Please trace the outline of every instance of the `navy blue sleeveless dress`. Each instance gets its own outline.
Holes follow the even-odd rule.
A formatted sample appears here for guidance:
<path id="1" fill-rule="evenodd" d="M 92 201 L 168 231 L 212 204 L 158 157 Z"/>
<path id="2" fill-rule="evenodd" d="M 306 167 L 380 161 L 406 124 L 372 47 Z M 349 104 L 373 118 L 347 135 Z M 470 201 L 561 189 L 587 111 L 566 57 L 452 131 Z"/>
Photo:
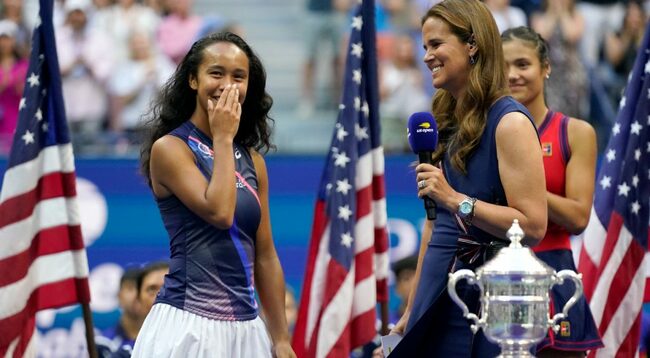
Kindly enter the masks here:
<path id="1" fill-rule="evenodd" d="M 474 270 L 483 263 L 479 260 L 470 265 L 456 259 L 457 241 L 462 234 L 452 213 L 439 206 L 433 232 L 423 260 L 420 279 L 404 338 L 392 353 L 390 357 L 496 357 L 500 351 L 499 347 L 487 341 L 480 330 L 475 336 L 470 329 L 470 322 L 462 316 L 461 310 L 450 298 L 446 289 L 449 271 L 467 268 Z M 489 110 L 486 126 L 479 145 L 466 163 L 467 176 L 452 167 L 448 154 L 444 157 L 442 164 L 446 179 L 454 190 L 482 201 L 498 205 L 507 206 L 506 196 L 499 176 L 496 143 L 496 128 L 503 116 L 511 112 L 521 112 L 531 119 L 531 126 L 535 127 L 528 110 L 510 97 L 502 97 Z M 468 286 L 464 280 L 457 284 L 457 292 L 472 312 L 477 313 L 479 308 L 478 300 L 479 292 L 477 286 Z M 471 225 L 466 235 L 479 242 L 487 243 L 506 238 L 498 238 Z"/>
<path id="2" fill-rule="evenodd" d="M 164 303 L 201 316 L 221 321 L 241 321 L 255 319 L 258 315 L 258 306 L 255 298 L 254 283 L 255 238 L 261 217 L 261 211 L 257 190 L 258 184 L 253 162 L 249 152 L 238 144 L 234 144 L 236 185 L 237 189 L 235 215 L 232 227 L 226 230 L 220 229 L 208 223 L 187 208 L 175 195 L 157 200 L 162 219 L 169 234 L 171 255 L 169 274 L 165 276 L 164 284 L 156 299 L 156 303 Z M 185 141 L 194 154 L 196 164 L 208 181 L 212 173 L 213 153 L 211 147 L 213 142 L 189 121 L 169 133 Z"/>

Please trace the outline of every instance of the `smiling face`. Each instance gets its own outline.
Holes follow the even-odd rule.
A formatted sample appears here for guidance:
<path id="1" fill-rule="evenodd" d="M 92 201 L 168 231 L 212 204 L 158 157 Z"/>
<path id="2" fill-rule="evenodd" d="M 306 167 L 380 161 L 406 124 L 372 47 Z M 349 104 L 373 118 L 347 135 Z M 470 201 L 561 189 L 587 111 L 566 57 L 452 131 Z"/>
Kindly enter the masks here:
<path id="1" fill-rule="evenodd" d="M 15 41 L 14 37 L 8 35 L 2 34 L 0 36 L 0 55 L 5 56 L 12 56 L 14 55 L 15 45 Z"/>
<path id="2" fill-rule="evenodd" d="M 503 48 L 507 69 L 509 85 L 512 95 L 516 100 L 526 106 L 543 96 L 544 86 L 544 79 L 550 72 L 549 64 L 542 64 L 535 48 L 522 40 L 516 39 L 503 42 Z"/>
<path id="3" fill-rule="evenodd" d="M 469 56 L 476 54 L 476 49 L 466 43 L 461 41 L 456 35 L 452 33 L 448 24 L 439 18 L 435 17 L 430 17 L 423 23 L 422 30 L 422 39 L 424 48 L 426 52 L 423 60 L 432 72 L 432 81 L 434 87 L 444 89 L 450 92 L 455 98 L 459 98 L 465 89 L 471 67 L 469 63 Z"/>
<path id="4" fill-rule="evenodd" d="M 150 272 L 143 278 L 140 290 L 138 297 L 142 306 L 141 307 L 143 316 L 147 315 L 154 303 L 157 295 L 164 283 L 164 279 L 166 274 L 168 273 L 168 268 L 163 268 L 165 269 L 160 269 Z"/>
<path id="5" fill-rule="evenodd" d="M 239 84 L 239 102 L 243 104 L 247 93 L 249 76 L 249 60 L 245 53 L 237 46 L 229 42 L 218 42 L 208 46 L 203 50 L 202 59 L 197 71 L 196 76 L 190 76 L 190 87 L 197 92 L 197 107 L 202 108 L 207 114 L 207 103 L 208 99 L 212 99 L 215 105 L 227 84 Z"/>

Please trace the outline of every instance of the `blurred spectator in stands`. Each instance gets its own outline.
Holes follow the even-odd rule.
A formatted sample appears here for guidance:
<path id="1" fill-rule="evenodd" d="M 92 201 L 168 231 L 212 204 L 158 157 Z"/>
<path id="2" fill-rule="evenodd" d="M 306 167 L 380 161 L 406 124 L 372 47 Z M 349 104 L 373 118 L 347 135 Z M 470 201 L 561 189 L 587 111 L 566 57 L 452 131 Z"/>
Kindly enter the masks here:
<path id="1" fill-rule="evenodd" d="M 416 19 L 417 30 L 413 38 L 418 45 L 416 47 L 417 51 L 416 58 L 420 59 L 424 58 L 425 53 L 424 48 L 421 44 L 421 20 L 422 14 L 425 14 L 434 4 L 441 2 L 441 0 L 413 0 L 416 13 L 418 15 Z M 431 75 L 431 70 L 429 69 L 424 61 L 418 60 L 418 65 L 422 78 L 429 78 Z M 427 94 L 432 97 L 435 92 L 432 81 L 424 81 L 424 87 Z"/>
<path id="2" fill-rule="evenodd" d="M 140 303 L 140 313 L 144 318 L 149 312 L 153 305 L 157 295 L 164 283 L 164 277 L 169 271 L 169 264 L 164 261 L 150 263 L 142 269 L 142 274 L 138 276 L 137 286 L 138 292 L 138 300 Z"/>
<path id="3" fill-rule="evenodd" d="M 144 320 L 144 316 L 140 307 L 140 303 L 137 298 L 138 294 L 137 282 L 142 270 L 138 268 L 131 268 L 125 270 L 120 280 L 120 284 L 118 292 L 118 302 L 121 313 L 120 317 L 116 325 L 104 330 L 96 338 L 99 354 L 101 358 L 109 357 L 114 352 L 124 345 L 133 346 L 135 340 Z"/>
<path id="4" fill-rule="evenodd" d="M 411 37 L 405 34 L 401 34 L 395 37 L 391 60 L 380 63 L 379 73 L 380 109 L 382 128 L 382 144 L 387 152 L 405 151 L 408 146 L 405 130 L 408 118 L 412 113 L 430 110 L 431 101 L 423 86 L 424 79 L 417 65 L 415 44 Z"/>
<path id="5" fill-rule="evenodd" d="M 100 142 L 100 136 L 107 117 L 108 103 L 107 91 L 105 87 L 106 81 L 112 73 L 113 65 L 112 51 L 108 50 L 114 48 L 110 38 L 102 32 L 88 25 L 88 13 L 93 9 L 90 0 L 66 0 L 64 7 L 66 22 L 57 32 L 56 40 L 62 79 L 62 84 L 66 113 L 71 131 L 73 144 L 77 152 L 83 151 Z"/>
<path id="6" fill-rule="evenodd" d="M 24 58 L 27 58 L 29 54 L 31 39 L 31 31 L 25 21 L 23 14 L 23 0 L 2 0 L 1 4 L 0 19 L 12 20 L 17 26 L 14 37 L 16 44 L 16 48 L 20 56 Z"/>
<path id="7" fill-rule="evenodd" d="M 582 15 L 577 11 L 573 0 L 548 0 L 543 2 L 542 12 L 533 14 L 531 21 L 532 28 L 537 32 L 548 42 L 550 62 L 553 63 L 553 70 L 547 83 L 546 93 L 548 105 L 558 111 L 562 112 L 571 117 L 584 118 L 589 118 L 589 98 L 587 73 L 578 53 L 578 44 L 584 32 L 584 20 Z"/>
<path id="8" fill-rule="evenodd" d="M 138 32 L 145 33 L 150 36 L 154 37 L 161 19 L 152 9 L 136 2 L 136 0 L 117 0 L 115 4 L 97 13 L 94 19 L 94 24 L 98 29 L 111 37 L 114 46 L 112 50 L 113 56 L 116 63 L 129 59 L 129 43 L 131 36 L 134 32 Z"/>
<path id="9" fill-rule="evenodd" d="M 167 16 L 169 13 L 169 9 L 167 5 L 168 0 L 144 0 L 143 2 L 145 6 L 149 7 L 151 9 L 161 18 Z"/>
<path id="10" fill-rule="evenodd" d="M 606 34 L 620 28 L 624 14 L 624 2 L 615 0 L 583 0 L 578 2 L 577 7 L 578 11 L 582 16 L 584 20 L 584 34 L 581 40 L 580 47 L 580 53 L 585 64 L 591 68 L 595 68 L 598 63 L 599 56 Z M 552 58 L 551 62 L 555 64 Z"/>
<path id="11" fill-rule="evenodd" d="M 510 0 L 485 0 L 485 2 L 492 14 L 496 22 L 496 23 L 500 33 L 508 29 L 521 26 L 527 26 L 527 16 L 521 8 L 515 7 L 510 5 Z"/>
<path id="12" fill-rule="evenodd" d="M 141 116 L 148 111 L 150 102 L 174 71 L 174 64 L 157 50 L 153 37 L 147 32 L 136 32 L 132 33 L 129 43 L 130 51 L 130 57 L 118 64 L 109 81 L 108 88 L 111 99 L 111 114 L 109 124 L 109 129 L 123 135 L 125 146 L 119 146 L 118 151 L 125 152 L 134 147 L 139 147 L 141 142 L 140 137 L 142 133 L 142 123 Z"/>
<path id="13" fill-rule="evenodd" d="M 101 358 L 125 358 L 130 357 L 135 340 L 139 332 L 143 322 L 152 307 L 156 297 L 164 282 L 164 278 L 169 270 L 169 264 L 163 261 L 151 263 L 142 268 L 135 277 L 135 294 L 132 298 L 130 290 L 126 299 L 132 299 L 134 315 L 138 321 L 137 328 L 130 332 L 127 336 L 120 337 L 116 334 L 112 335 L 115 330 L 107 330 L 102 333 L 102 337 L 97 339 L 98 350 Z"/>
<path id="14" fill-rule="evenodd" d="M 230 32 L 235 34 L 243 38 L 245 37 L 245 32 L 243 27 L 237 23 L 226 19 L 220 16 L 216 15 L 208 16 L 203 18 L 202 24 L 196 36 L 195 41 L 199 39 L 214 33 L 223 32 Z"/>
<path id="15" fill-rule="evenodd" d="M 638 0 L 629 0 L 626 6 L 625 14 L 621 28 L 616 31 L 607 34 L 605 44 L 603 50 L 605 70 L 600 72 L 603 83 L 608 93 L 612 100 L 614 108 L 617 108 L 627 81 L 628 74 L 632 70 L 635 60 L 638 47 L 643 39 L 645 27 L 647 19 L 644 10 L 642 2 Z"/>
<path id="16" fill-rule="evenodd" d="M 392 59 L 395 39 L 394 37 L 395 33 L 390 21 L 390 14 L 384 6 L 382 2 L 375 2 L 375 17 L 376 37 L 377 57 L 377 61 L 380 62 L 386 61 Z M 343 44 L 343 48 L 347 48 L 347 38 L 344 38 Z M 345 52 L 342 55 L 341 61 L 345 61 Z"/>
<path id="17" fill-rule="evenodd" d="M 53 7 L 53 23 L 55 32 L 59 30 L 66 22 L 66 15 L 64 7 L 65 0 L 54 0 Z M 39 1 L 32 0 L 28 2 L 35 6 L 31 9 L 34 13 L 38 14 L 39 8 Z M 29 18 L 29 22 L 30 28 L 34 28 L 37 24 L 35 23 L 39 20 L 37 15 L 35 19 L 33 16 Z"/>
<path id="18" fill-rule="evenodd" d="M 166 2 L 168 3 L 170 14 L 164 17 L 158 28 L 158 45 L 162 52 L 166 55 L 173 61 L 178 64 L 191 47 L 202 25 L 202 18 L 191 13 L 192 0 L 174 0 Z"/>
<path id="19" fill-rule="evenodd" d="M 410 293 L 414 283 L 414 279 L 417 266 L 417 262 L 418 258 L 417 255 L 408 256 L 397 261 L 391 266 L 395 276 L 395 284 L 394 288 L 397 296 L 400 300 L 400 304 L 397 312 L 393 312 L 394 314 L 391 318 L 391 322 L 397 322 L 404 313 L 408 299 Z"/>
<path id="20" fill-rule="evenodd" d="M 416 10 L 419 14 L 423 14 L 434 5 L 442 1 L 443 0 L 413 0 Z"/>
<path id="21" fill-rule="evenodd" d="M 114 5 L 115 1 L 116 0 L 92 0 L 93 5 L 96 11 L 98 12 L 109 8 Z"/>
<path id="22" fill-rule="evenodd" d="M 403 258 L 393 263 L 392 268 L 395 278 L 394 287 L 395 293 L 399 299 L 399 306 L 397 311 L 390 312 L 390 319 L 389 329 L 391 329 L 394 325 L 402 316 L 405 310 L 409 295 L 413 287 L 415 274 L 417 267 L 418 255 L 411 255 Z M 358 349 L 352 352 L 350 358 L 375 358 L 384 357 L 383 350 L 380 339 L 382 333 L 378 332 L 373 341 L 365 345 L 362 349 Z"/>
<path id="23" fill-rule="evenodd" d="M 402 34 L 411 36 L 414 41 L 419 41 L 421 36 L 421 13 L 419 12 L 414 0 L 380 0 L 376 2 L 376 9 L 375 13 L 377 32 L 377 54 L 379 62 L 388 61 L 392 60 L 396 46 L 397 36 Z"/>
<path id="24" fill-rule="evenodd" d="M 18 27 L 12 20 L 0 20 L 0 155 L 8 154 L 10 148 L 18 117 L 20 100 L 22 96 L 26 74 L 28 67 L 28 62 L 20 54 L 17 47 L 15 37 L 18 31 Z"/>
<path id="25" fill-rule="evenodd" d="M 307 118 L 311 116 L 316 108 L 317 92 L 320 87 L 317 82 L 317 59 L 323 59 L 328 62 L 328 73 L 327 78 L 331 80 L 329 84 L 328 98 L 324 101 L 333 105 L 338 100 L 341 83 L 341 46 L 346 14 L 351 5 L 351 0 L 306 0 L 307 10 L 303 17 L 303 21 L 306 56 L 303 69 L 302 95 L 298 105 L 298 115 L 302 118 Z"/>
<path id="26" fill-rule="evenodd" d="M 413 0 L 380 0 L 379 2 L 388 15 L 391 31 L 398 33 L 408 33 L 416 31 L 419 32 L 420 28 L 421 13 L 418 12 Z"/>
<path id="27" fill-rule="evenodd" d="M 523 10 L 529 20 L 532 14 L 540 10 L 541 6 L 542 0 L 511 0 L 510 2 L 512 6 L 518 7 L 519 8 Z"/>

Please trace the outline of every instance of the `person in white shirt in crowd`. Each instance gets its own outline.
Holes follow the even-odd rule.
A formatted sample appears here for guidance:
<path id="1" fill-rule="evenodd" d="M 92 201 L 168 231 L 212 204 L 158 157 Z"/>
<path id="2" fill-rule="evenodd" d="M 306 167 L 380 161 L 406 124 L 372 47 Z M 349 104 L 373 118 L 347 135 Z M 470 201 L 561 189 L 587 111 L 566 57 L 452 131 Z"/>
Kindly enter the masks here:
<path id="1" fill-rule="evenodd" d="M 93 25 L 103 32 L 111 36 L 114 44 L 113 52 L 116 62 L 120 62 L 128 59 L 130 54 L 129 43 L 131 37 L 134 32 L 143 32 L 151 36 L 155 36 L 159 24 L 161 20 L 159 16 L 150 8 L 139 3 L 134 0 L 117 0 L 114 5 L 107 7 L 96 13 L 93 20 Z"/>
<path id="2" fill-rule="evenodd" d="M 64 5 L 65 17 L 65 24 L 60 28 L 56 30 L 56 43 L 62 79 L 62 85 L 66 114 L 72 134 L 72 141 L 76 151 L 83 151 L 88 146 L 97 143 L 104 126 L 108 110 L 108 98 L 106 88 L 106 83 L 113 70 L 114 64 L 111 50 L 114 46 L 109 36 L 89 25 L 89 15 L 92 10 L 91 0 L 66 0 Z"/>
<path id="3" fill-rule="evenodd" d="M 417 50 L 414 40 L 406 34 L 402 34 L 395 37 L 391 59 L 381 63 L 379 69 L 380 110 L 382 126 L 382 142 L 386 151 L 405 151 L 408 147 L 408 143 L 404 134 L 408 118 L 412 113 L 429 110 L 431 100 L 424 87 L 424 80 L 419 69 L 415 55 Z"/>
<path id="4" fill-rule="evenodd" d="M 129 43 L 130 53 L 129 58 L 119 63 L 110 79 L 108 87 L 111 98 L 111 115 L 109 123 L 109 129 L 118 133 L 123 134 L 127 145 L 139 145 L 141 141 L 139 139 L 142 129 L 142 115 L 147 112 L 150 102 L 174 71 L 174 64 L 165 56 L 159 52 L 152 37 L 146 32 L 135 32 L 131 35 Z M 128 150 L 127 146 L 119 146 L 124 150 Z"/>
<path id="5" fill-rule="evenodd" d="M 584 19 L 584 33 L 581 39 L 580 46 L 580 53 L 585 65 L 591 68 L 598 64 L 601 49 L 607 33 L 615 31 L 620 28 L 624 17 L 625 7 L 626 1 L 608 0 L 582 0 L 577 2 L 576 7 Z"/>
<path id="6" fill-rule="evenodd" d="M 508 29 L 527 25 L 527 17 L 524 11 L 520 8 L 510 5 L 510 0 L 486 0 L 483 2 L 487 5 L 495 20 L 500 33 L 501 33 Z"/>

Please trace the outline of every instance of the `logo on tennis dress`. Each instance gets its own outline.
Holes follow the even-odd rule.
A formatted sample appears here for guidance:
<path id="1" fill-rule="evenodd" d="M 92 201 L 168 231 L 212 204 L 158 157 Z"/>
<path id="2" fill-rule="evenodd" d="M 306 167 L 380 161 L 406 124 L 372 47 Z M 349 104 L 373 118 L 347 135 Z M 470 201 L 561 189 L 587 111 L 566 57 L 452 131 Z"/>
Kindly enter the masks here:
<path id="1" fill-rule="evenodd" d="M 213 153 L 211 149 L 208 146 L 201 142 L 198 142 L 197 144 L 199 151 L 211 158 L 213 158 Z"/>
<path id="2" fill-rule="evenodd" d="M 563 337 L 569 337 L 571 336 L 570 323 L 569 321 L 562 321 L 560 324 L 560 335 Z"/>
<path id="3" fill-rule="evenodd" d="M 236 183 L 236 187 L 237 189 L 241 189 L 245 188 L 244 182 L 243 184 L 239 178 L 237 178 Z"/>

